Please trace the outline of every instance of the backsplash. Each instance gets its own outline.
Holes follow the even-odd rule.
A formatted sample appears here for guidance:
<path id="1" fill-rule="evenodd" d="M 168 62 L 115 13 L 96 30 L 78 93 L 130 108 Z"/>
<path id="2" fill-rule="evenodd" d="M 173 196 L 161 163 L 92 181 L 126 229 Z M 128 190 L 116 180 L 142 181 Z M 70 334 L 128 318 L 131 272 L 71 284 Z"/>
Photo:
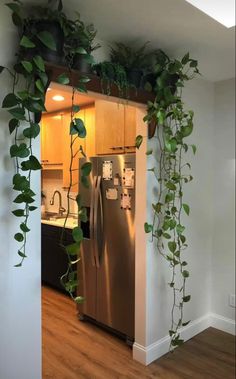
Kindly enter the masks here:
<path id="1" fill-rule="evenodd" d="M 56 195 L 54 203 L 54 205 L 50 205 L 50 201 L 52 198 L 54 191 L 57 190 L 61 193 L 62 197 L 62 205 L 67 211 L 67 190 L 66 190 L 62 188 L 63 184 L 62 170 L 42 170 L 41 181 L 41 186 L 42 190 L 46 197 L 47 198 L 44 198 L 43 204 L 45 204 L 45 210 L 47 211 L 54 212 L 58 212 L 59 204 L 59 200 L 57 195 Z M 77 205 L 75 201 L 70 200 L 70 213 L 77 214 Z M 71 192 L 71 197 L 76 197 L 77 193 L 75 193 Z"/>

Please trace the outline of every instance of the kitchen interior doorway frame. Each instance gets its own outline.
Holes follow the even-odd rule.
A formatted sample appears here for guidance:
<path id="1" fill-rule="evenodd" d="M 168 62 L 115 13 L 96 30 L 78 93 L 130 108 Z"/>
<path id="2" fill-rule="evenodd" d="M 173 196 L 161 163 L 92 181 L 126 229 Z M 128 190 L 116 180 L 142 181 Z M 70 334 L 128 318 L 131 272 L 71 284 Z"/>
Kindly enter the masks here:
<path id="1" fill-rule="evenodd" d="M 147 157 L 146 153 L 147 149 L 148 139 L 154 133 L 143 120 L 146 113 L 146 102 L 153 99 L 153 95 L 145 91 L 131 91 L 129 100 L 118 97 L 117 89 L 113 87 L 110 96 L 102 93 L 101 83 L 99 78 L 92 76 L 91 80 L 87 85 L 88 90 L 87 95 L 96 99 L 101 99 L 112 102 L 132 105 L 136 107 L 136 135 L 141 135 L 144 137 L 143 142 L 139 149 L 136 149 L 136 174 L 135 207 L 135 338 L 133 348 L 133 358 L 138 361 L 144 364 L 143 358 L 143 354 L 140 354 L 140 346 L 147 347 L 147 306 L 148 302 L 147 270 L 147 238 L 144 229 L 144 223 L 146 222 L 147 206 Z M 56 82 L 57 77 L 66 70 L 64 67 L 55 66 L 50 64 L 47 68 L 50 80 L 49 86 L 52 82 Z M 68 75 L 71 79 L 69 85 L 63 85 L 63 87 L 72 87 L 75 81 L 80 74 L 72 70 Z M 41 139 L 40 146 L 41 148 Z"/>

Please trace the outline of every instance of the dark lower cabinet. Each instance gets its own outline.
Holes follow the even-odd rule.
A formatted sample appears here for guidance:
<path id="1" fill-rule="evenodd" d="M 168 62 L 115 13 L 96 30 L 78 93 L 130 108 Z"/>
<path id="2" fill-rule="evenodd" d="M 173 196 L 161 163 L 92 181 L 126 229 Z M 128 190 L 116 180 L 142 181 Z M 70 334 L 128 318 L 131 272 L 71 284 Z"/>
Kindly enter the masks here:
<path id="1" fill-rule="evenodd" d="M 60 282 L 60 277 L 66 272 L 67 268 L 67 256 L 63 249 L 60 246 L 60 241 L 62 228 L 44 224 L 41 224 L 42 240 L 42 261 L 41 265 L 42 275 L 42 282 L 56 289 L 66 293 L 64 288 Z M 63 244 L 67 245 L 73 243 L 72 232 L 70 229 L 66 229 Z"/>

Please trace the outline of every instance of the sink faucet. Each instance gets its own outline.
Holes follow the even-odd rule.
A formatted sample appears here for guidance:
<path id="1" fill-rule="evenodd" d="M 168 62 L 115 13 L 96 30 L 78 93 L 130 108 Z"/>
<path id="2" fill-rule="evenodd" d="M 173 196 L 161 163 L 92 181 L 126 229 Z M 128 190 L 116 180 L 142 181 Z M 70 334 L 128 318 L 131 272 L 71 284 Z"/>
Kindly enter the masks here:
<path id="1" fill-rule="evenodd" d="M 64 212 L 67 210 L 63 207 L 62 206 L 62 198 L 61 193 L 57 190 L 55 190 L 53 194 L 52 199 L 50 201 L 50 205 L 54 205 L 54 199 L 56 194 L 58 194 L 59 200 L 59 209 L 58 211 L 59 215 L 63 215 L 63 211 Z"/>

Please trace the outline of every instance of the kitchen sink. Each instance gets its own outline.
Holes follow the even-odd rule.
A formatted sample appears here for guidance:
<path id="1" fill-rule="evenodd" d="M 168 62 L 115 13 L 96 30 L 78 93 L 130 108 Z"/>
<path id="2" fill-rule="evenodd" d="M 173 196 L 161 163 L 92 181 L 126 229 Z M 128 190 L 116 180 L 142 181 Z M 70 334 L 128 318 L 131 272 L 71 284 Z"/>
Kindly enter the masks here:
<path id="1" fill-rule="evenodd" d="M 66 214 L 62 215 L 58 214 L 60 213 L 45 211 L 47 212 L 42 213 L 41 217 L 43 221 L 44 220 L 51 220 L 64 219 L 66 218 Z"/>

